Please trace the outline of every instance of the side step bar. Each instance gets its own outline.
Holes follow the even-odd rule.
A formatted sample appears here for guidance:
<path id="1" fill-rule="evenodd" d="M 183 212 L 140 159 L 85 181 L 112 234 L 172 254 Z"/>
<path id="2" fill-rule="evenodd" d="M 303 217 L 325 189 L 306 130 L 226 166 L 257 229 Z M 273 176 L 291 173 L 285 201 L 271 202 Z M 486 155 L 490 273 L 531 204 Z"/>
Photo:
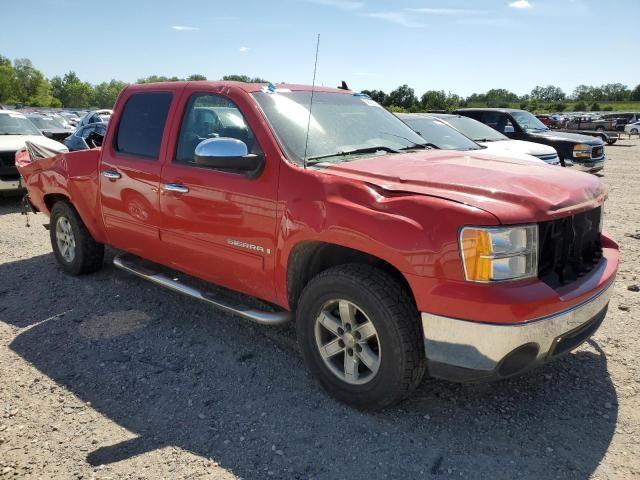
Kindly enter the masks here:
<path id="1" fill-rule="evenodd" d="M 225 303 L 218 299 L 214 299 L 212 295 L 172 279 L 162 273 L 154 271 L 146 266 L 140 265 L 136 261 L 136 257 L 126 254 L 114 257 L 113 261 L 114 265 L 119 268 L 142 278 L 169 289 L 208 303 L 221 310 L 238 315 L 244 318 L 260 324 L 275 326 L 285 324 L 292 318 L 292 314 L 286 311 L 274 312 L 270 312 L 251 309 L 245 306 L 239 307 L 235 307 L 229 303 Z"/>

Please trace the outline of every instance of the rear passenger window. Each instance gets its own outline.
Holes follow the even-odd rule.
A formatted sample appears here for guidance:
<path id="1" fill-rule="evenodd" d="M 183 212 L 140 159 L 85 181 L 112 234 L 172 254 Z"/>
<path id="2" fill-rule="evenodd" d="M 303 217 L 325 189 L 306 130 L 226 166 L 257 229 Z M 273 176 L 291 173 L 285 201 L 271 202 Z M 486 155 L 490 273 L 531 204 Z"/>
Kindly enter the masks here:
<path id="1" fill-rule="evenodd" d="M 172 93 L 167 92 L 134 93 L 127 101 L 120 119 L 115 141 L 115 148 L 118 152 L 140 157 L 157 159 L 158 158 L 168 111 L 172 100 Z"/>

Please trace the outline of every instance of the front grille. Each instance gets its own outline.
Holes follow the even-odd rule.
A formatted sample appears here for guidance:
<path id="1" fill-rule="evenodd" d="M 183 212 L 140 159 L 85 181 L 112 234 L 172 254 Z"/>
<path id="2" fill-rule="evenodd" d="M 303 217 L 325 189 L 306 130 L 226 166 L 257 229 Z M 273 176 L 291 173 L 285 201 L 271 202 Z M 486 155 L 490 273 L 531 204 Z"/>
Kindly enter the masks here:
<path id="1" fill-rule="evenodd" d="M 7 176 L 17 176 L 18 174 L 17 170 L 15 166 L 15 151 L 4 152 L 0 152 L 0 175 Z"/>
<path id="2" fill-rule="evenodd" d="M 604 146 L 596 146 L 592 148 L 592 159 L 598 159 L 602 157 L 604 153 Z"/>
<path id="3" fill-rule="evenodd" d="M 572 216 L 545 222 L 539 224 L 539 257 L 538 278 L 554 289 L 570 283 L 585 275 L 595 267 L 602 258 L 602 249 L 600 239 L 600 232 L 601 208 L 598 208 Z"/>

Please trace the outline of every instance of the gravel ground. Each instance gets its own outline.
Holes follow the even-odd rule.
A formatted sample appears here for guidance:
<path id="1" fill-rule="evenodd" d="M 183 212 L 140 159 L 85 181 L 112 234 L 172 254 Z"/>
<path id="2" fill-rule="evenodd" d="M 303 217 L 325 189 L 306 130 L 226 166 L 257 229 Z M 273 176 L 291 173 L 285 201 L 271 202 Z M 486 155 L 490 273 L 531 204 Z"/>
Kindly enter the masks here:
<path id="1" fill-rule="evenodd" d="M 111 251 L 101 272 L 80 278 L 67 276 L 55 265 L 42 215 L 30 216 L 32 227 L 27 229 L 16 199 L 0 199 L 0 474 L 0 478 L 86 479 L 269 478 L 290 479 L 450 478 L 594 478 L 609 479 L 640 478 L 640 341 L 637 323 L 640 307 L 640 140 L 626 140 L 607 148 L 608 163 L 603 177 L 612 190 L 606 210 L 606 227 L 622 245 L 622 264 L 608 317 L 594 338 L 567 357 L 518 378 L 489 384 L 461 385 L 427 379 L 411 399 L 386 412 L 370 414 L 352 410 L 325 395 L 302 366 L 291 328 L 264 327 L 224 314 L 113 268 Z"/>

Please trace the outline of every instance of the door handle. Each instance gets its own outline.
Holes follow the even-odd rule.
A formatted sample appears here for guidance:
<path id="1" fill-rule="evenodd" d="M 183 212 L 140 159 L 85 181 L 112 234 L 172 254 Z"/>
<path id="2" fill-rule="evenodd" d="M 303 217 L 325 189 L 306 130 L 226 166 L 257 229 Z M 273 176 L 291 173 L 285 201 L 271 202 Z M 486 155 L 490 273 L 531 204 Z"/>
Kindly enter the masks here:
<path id="1" fill-rule="evenodd" d="M 162 185 L 162 190 L 178 193 L 187 193 L 189 192 L 189 188 L 185 186 L 180 184 L 170 183 L 166 183 Z"/>
<path id="2" fill-rule="evenodd" d="M 121 178 L 121 174 L 114 170 L 107 170 L 102 172 L 102 176 L 109 179 L 114 180 L 119 179 Z"/>

